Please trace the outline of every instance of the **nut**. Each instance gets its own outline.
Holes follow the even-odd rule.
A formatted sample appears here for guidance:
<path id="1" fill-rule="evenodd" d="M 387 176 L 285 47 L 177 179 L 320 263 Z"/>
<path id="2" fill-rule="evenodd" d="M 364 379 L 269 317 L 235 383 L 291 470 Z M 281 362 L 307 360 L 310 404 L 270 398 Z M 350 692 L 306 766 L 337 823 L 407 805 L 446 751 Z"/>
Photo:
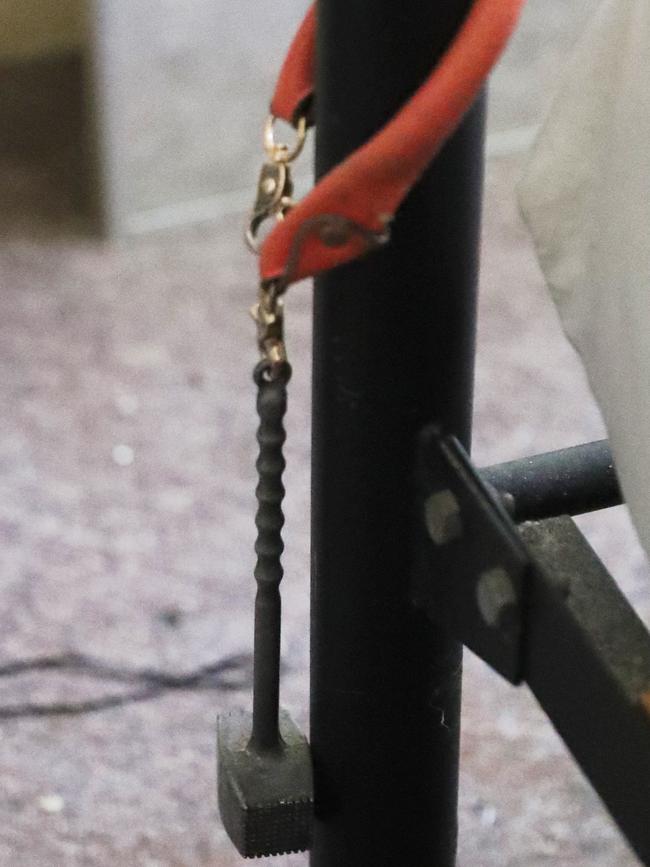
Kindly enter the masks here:
<path id="1" fill-rule="evenodd" d="M 463 531 L 460 510 L 460 505 L 454 494 L 449 490 L 443 490 L 432 495 L 425 502 L 425 522 L 430 537 L 436 545 L 443 546 L 462 537 Z"/>
<path id="2" fill-rule="evenodd" d="M 498 628 L 503 626 L 504 615 L 517 605 L 517 592 L 510 576 L 503 568 L 497 567 L 482 573 L 476 587 L 477 604 L 483 620 L 491 627 Z"/>

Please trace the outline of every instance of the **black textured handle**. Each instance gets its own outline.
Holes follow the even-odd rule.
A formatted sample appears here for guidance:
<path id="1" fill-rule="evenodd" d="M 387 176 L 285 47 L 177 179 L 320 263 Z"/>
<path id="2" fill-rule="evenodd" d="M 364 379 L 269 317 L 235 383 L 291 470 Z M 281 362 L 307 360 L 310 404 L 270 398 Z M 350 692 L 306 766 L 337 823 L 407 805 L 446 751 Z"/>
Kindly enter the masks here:
<path id="1" fill-rule="evenodd" d="M 256 466 L 259 478 L 256 493 L 258 504 L 256 523 L 258 533 L 255 547 L 257 562 L 254 573 L 257 584 L 255 607 L 254 675 L 253 728 L 250 746 L 259 751 L 279 749 L 282 744 L 278 728 L 281 619 L 281 601 L 279 587 L 283 574 L 281 558 L 284 548 L 282 533 L 284 518 L 282 503 L 285 492 L 282 480 L 285 463 L 283 450 L 286 434 L 283 423 L 287 405 L 287 385 L 291 371 L 286 363 L 270 378 L 268 365 L 261 364 L 256 368 L 254 378 L 258 387 L 257 408 L 260 420 L 257 437 L 260 449 Z"/>

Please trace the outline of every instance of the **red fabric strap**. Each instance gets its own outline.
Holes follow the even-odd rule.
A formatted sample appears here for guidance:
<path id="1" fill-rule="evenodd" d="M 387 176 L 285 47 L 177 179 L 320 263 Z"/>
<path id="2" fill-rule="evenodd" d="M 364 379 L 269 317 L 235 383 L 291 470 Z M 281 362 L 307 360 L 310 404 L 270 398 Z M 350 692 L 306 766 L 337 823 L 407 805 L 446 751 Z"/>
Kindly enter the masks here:
<path id="1" fill-rule="evenodd" d="M 475 0 L 455 39 L 430 76 L 390 122 L 364 145 L 331 171 L 275 227 L 263 244 L 260 255 L 261 280 L 278 280 L 286 285 L 335 267 L 358 257 L 379 243 L 398 207 L 445 142 L 455 130 L 474 101 L 512 33 L 525 0 Z M 296 37 L 283 67 L 272 104 L 273 114 L 292 122 L 313 90 L 314 55 L 316 19 L 315 5 L 309 11 Z"/>
<path id="2" fill-rule="evenodd" d="M 293 41 L 280 72 L 271 104 L 271 114 L 293 125 L 301 114 L 308 113 L 314 90 L 316 43 L 316 4 L 309 9 Z"/>

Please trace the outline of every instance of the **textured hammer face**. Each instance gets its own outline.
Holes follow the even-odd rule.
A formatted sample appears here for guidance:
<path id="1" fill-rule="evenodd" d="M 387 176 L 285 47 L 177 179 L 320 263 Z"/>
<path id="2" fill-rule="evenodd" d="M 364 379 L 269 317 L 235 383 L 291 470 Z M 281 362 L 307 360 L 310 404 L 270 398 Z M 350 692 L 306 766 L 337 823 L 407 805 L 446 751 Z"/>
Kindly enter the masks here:
<path id="1" fill-rule="evenodd" d="M 241 855 L 245 857 L 263 857 L 307 850 L 311 846 L 313 823 L 313 783 L 311 759 L 308 743 L 285 711 L 280 712 L 280 729 L 283 745 L 277 752 L 258 753 L 248 748 L 252 725 L 251 714 L 240 711 L 235 711 L 218 719 L 218 788 L 219 808 L 224 828 Z"/>

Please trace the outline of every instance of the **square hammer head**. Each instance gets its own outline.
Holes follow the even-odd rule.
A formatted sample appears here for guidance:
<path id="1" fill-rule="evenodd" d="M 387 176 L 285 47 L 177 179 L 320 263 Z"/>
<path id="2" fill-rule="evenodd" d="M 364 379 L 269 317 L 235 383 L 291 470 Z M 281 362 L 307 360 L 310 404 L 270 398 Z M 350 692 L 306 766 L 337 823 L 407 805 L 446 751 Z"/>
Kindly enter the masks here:
<path id="1" fill-rule="evenodd" d="M 258 752 L 249 745 L 252 728 L 252 715 L 240 710 L 218 718 L 218 792 L 219 808 L 224 828 L 241 855 L 248 858 L 285 854 L 309 849 L 312 841 L 314 803 L 312 765 L 308 743 L 285 711 L 280 711 L 280 730 L 281 740 L 277 750 Z"/>

